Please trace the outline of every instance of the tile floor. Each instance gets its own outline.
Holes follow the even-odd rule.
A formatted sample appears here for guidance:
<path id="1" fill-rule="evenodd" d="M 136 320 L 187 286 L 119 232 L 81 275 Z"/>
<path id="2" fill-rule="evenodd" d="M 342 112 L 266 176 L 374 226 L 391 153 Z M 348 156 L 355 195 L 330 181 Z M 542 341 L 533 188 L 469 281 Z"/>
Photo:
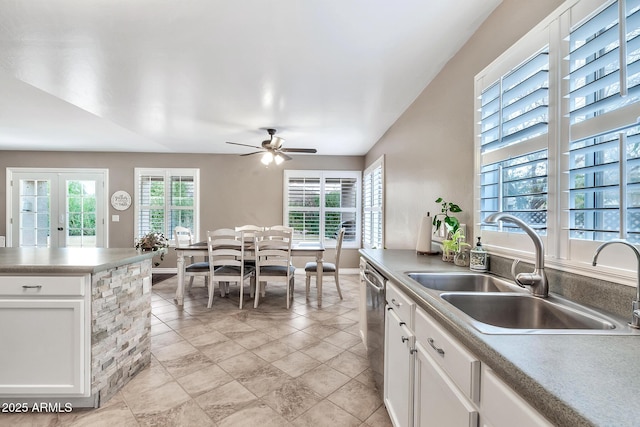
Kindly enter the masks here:
<path id="1" fill-rule="evenodd" d="M 151 331 L 152 357 L 151 366 L 139 374 L 100 409 L 78 409 L 69 414 L 0 414 L 0 426 L 109 426 L 255 426 L 374 427 L 392 425 L 375 388 L 358 328 L 358 275 L 341 275 L 343 300 L 338 299 L 332 279 L 326 279 L 322 309 L 317 307 L 314 286 L 308 303 L 305 298 L 304 275 L 296 276 L 296 287 L 292 309 L 286 310 L 284 286 L 277 284 L 267 287 L 267 295 L 256 310 L 252 301 L 239 311 L 237 289 L 232 286 L 230 298 L 220 298 L 217 292 L 212 309 L 206 309 L 207 294 L 199 278 L 186 296 L 184 308 L 178 308 L 173 301 L 177 278 L 168 279 L 153 286 Z"/>

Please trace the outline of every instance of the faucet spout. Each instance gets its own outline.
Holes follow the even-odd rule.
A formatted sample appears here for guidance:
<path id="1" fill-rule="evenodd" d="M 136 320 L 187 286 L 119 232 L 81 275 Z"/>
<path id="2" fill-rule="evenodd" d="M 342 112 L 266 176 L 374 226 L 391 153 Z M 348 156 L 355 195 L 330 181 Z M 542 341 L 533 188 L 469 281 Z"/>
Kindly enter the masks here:
<path id="1" fill-rule="evenodd" d="M 635 254 L 637 261 L 637 269 L 636 292 L 636 297 L 632 304 L 632 321 L 628 324 L 632 327 L 640 329 L 640 252 L 634 245 L 623 239 L 612 239 L 612 240 L 602 243 L 595 251 L 592 261 L 592 265 L 596 266 L 598 257 L 601 251 L 606 247 L 612 244 L 622 244 L 629 247 Z"/>
<path id="2" fill-rule="evenodd" d="M 485 223 L 494 224 L 500 221 L 504 221 L 514 223 L 519 227 L 530 237 L 533 242 L 535 250 L 535 264 L 533 273 L 521 273 L 515 276 L 516 283 L 521 286 L 526 285 L 531 286 L 532 295 L 545 298 L 548 297 L 548 283 L 544 268 L 544 249 L 542 239 L 530 226 L 520 219 L 510 214 L 502 212 L 497 212 L 485 218 Z"/>

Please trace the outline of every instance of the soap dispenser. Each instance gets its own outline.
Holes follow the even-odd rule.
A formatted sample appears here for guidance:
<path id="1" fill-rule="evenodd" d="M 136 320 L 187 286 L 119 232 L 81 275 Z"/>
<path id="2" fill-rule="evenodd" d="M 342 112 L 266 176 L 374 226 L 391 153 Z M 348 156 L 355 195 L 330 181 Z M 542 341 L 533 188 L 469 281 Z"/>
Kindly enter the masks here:
<path id="1" fill-rule="evenodd" d="M 470 252 L 470 269 L 475 271 L 479 271 L 486 272 L 488 269 L 488 254 L 482 246 L 481 241 L 481 237 L 477 237 L 477 242 L 475 247 Z"/>

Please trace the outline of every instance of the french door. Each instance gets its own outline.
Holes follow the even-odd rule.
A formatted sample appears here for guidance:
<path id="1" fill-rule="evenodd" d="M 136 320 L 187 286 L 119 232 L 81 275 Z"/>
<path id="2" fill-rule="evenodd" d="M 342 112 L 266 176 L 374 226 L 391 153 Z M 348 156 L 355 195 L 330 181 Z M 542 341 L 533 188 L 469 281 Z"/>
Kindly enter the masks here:
<path id="1" fill-rule="evenodd" d="M 16 247 L 106 247 L 105 209 L 106 211 L 105 194 L 106 170 L 77 170 L 73 169 L 51 170 L 15 168 L 8 171 L 10 187 L 8 194 L 10 210 L 9 225 L 6 229 L 11 230 L 6 245 Z"/>

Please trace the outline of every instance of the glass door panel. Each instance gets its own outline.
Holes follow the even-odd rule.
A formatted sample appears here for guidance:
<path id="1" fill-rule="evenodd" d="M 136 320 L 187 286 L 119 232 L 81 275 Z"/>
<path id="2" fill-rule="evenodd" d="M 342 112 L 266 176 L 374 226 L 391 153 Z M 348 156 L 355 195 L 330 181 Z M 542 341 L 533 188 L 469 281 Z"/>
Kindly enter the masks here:
<path id="1" fill-rule="evenodd" d="M 19 237 L 19 246 L 24 247 L 50 247 L 50 216 L 51 184 L 50 180 L 40 179 L 21 179 L 19 182 L 19 202 L 20 212 L 18 217 Z"/>
<path id="2" fill-rule="evenodd" d="M 66 209 L 66 231 L 65 238 L 67 247 L 97 247 L 97 219 L 96 180 L 66 180 L 66 199 L 65 203 Z"/>

